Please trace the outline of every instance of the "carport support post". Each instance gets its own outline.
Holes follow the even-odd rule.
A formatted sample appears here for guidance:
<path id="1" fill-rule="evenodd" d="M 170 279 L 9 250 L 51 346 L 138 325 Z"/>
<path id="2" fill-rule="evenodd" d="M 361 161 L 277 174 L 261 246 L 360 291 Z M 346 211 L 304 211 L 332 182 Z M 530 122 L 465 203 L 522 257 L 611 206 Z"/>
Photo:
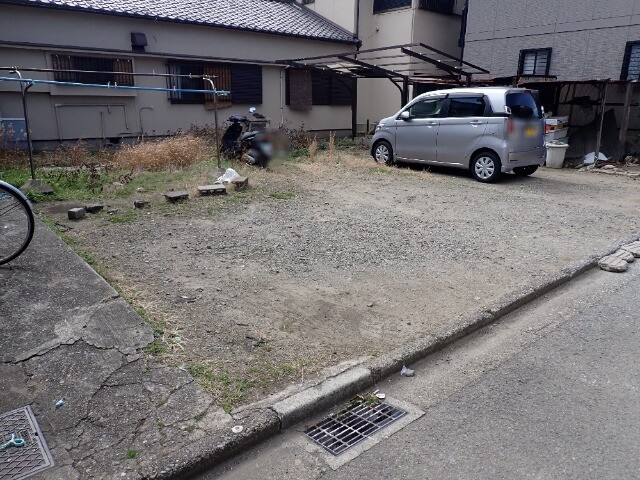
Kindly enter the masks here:
<path id="1" fill-rule="evenodd" d="M 403 83 L 401 95 L 401 103 L 402 103 L 401 107 L 404 107 L 408 102 L 408 100 L 409 80 L 407 76 L 403 76 Z"/>
<path id="2" fill-rule="evenodd" d="M 616 152 L 616 156 L 620 155 L 620 159 L 625 153 L 625 148 L 630 111 L 630 104 L 631 98 L 635 83 L 633 82 L 628 82 L 626 88 L 623 111 L 620 130 L 619 135 L 619 141 L 618 152 Z"/>
<path id="3" fill-rule="evenodd" d="M 352 122 L 351 129 L 351 133 L 352 139 L 356 140 L 355 139 L 357 135 L 357 99 L 358 95 L 357 90 L 357 77 L 352 78 L 351 97 L 351 111 L 352 115 L 351 124 Z"/>
<path id="4" fill-rule="evenodd" d="M 594 164 L 597 163 L 600 151 L 601 145 L 601 141 L 603 126 L 604 116 L 606 105 L 606 100 L 608 88 L 608 80 L 604 85 L 602 93 L 599 124 L 596 144 L 594 160 Z"/>

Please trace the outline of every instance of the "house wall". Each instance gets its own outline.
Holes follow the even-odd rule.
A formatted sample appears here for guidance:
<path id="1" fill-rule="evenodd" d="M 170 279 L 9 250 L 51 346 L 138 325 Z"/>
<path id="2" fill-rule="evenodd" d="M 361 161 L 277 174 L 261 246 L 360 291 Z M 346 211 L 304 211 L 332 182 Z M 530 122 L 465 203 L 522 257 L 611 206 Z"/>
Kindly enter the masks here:
<path id="1" fill-rule="evenodd" d="M 374 14 L 373 9 L 373 0 L 360 0 L 360 17 L 358 34 L 363 43 L 361 49 L 369 49 L 421 42 L 457 56 L 461 53 L 458 44 L 461 21 L 460 14 L 464 7 L 464 0 L 456 0 L 454 12 L 459 15 L 445 15 L 419 9 L 419 0 L 414 0 L 412 6 Z M 362 129 L 368 120 L 371 124 L 398 111 L 401 106 L 401 93 L 388 79 L 359 79 L 358 84 L 358 123 Z M 353 31 L 355 23 L 355 4 L 350 0 L 315 0 L 309 7 L 344 27 Z M 440 76 L 444 73 L 434 68 L 429 71 Z M 394 63 L 394 59 L 388 59 L 383 63 Z M 424 67 L 424 63 L 416 62 L 420 67 Z M 406 62 L 405 58 L 396 62 Z M 397 68 L 407 68 L 406 64 Z M 387 68 L 393 69 L 392 65 Z"/>
<path id="2" fill-rule="evenodd" d="M 356 0 L 315 0 L 314 2 L 305 6 L 347 30 L 351 32 L 355 32 L 355 12 Z"/>
<path id="3" fill-rule="evenodd" d="M 192 60 L 235 59 L 262 62 L 355 50 L 351 45 L 201 26 L 40 8 L 0 5 L 0 66 L 17 65 L 27 67 L 51 67 L 51 53 L 72 53 L 93 56 L 106 55 L 133 58 L 134 72 L 166 72 L 167 59 L 190 55 Z M 164 134 L 195 125 L 213 124 L 214 112 L 201 105 L 172 105 L 165 92 L 131 91 L 36 85 L 29 92 L 29 109 L 34 141 L 142 134 L 141 122 L 145 134 Z M 314 106 L 310 112 L 292 111 L 285 105 L 281 66 L 264 65 L 263 70 L 263 105 L 254 105 L 277 126 L 283 118 L 285 124 L 297 127 L 303 122 L 308 129 L 351 129 L 351 108 L 347 106 Z M 0 81 L 0 117 L 23 117 L 18 85 Z M 145 32 L 149 44 L 144 54 L 131 53 L 130 32 Z M 158 77 L 135 77 L 136 86 L 166 87 L 166 79 Z M 220 120 L 237 113 L 246 113 L 250 105 L 234 105 L 220 111 Z M 25 72 L 23 77 L 53 80 L 53 74 Z M 5 70 L 0 76 L 9 76 Z"/>
<path id="4" fill-rule="evenodd" d="M 626 42 L 640 40 L 640 0 L 539 0 L 535 2 L 524 2 L 520 0 L 470 0 L 464 59 L 490 70 L 490 77 L 513 76 L 517 74 L 520 49 L 553 48 L 549 74 L 556 76 L 561 80 L 612 79 L 620 78 Z"/>

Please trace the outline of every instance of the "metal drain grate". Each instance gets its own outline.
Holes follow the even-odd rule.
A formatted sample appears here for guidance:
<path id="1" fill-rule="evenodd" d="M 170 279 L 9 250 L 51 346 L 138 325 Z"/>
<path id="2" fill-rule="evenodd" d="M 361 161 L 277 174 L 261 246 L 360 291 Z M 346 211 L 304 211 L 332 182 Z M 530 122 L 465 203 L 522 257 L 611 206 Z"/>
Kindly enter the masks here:
<path id="1" fill-rule="evenodd" d="M 407 412 L 383 403 L 371 405 L 360 403 L 354 403 L 336 414 L 305 430 L 305 434 L 315 442 L 334 455 L 338 455 L 365 439 L 369 436 L 404 416 Z"/>
<path id="2" fill-rule="evenodd" d="M 0 445 L 11 440 L 12 434 L 25 440 L 25 445 L 21 447 L 12 446 L 0 451 L 0 479 L 9 479 L 16 480 L 23 479 L 40 472 L 54 465 L 54 463 L 44 438 L 30 406 L 26 406 L 0 415 Z"/>

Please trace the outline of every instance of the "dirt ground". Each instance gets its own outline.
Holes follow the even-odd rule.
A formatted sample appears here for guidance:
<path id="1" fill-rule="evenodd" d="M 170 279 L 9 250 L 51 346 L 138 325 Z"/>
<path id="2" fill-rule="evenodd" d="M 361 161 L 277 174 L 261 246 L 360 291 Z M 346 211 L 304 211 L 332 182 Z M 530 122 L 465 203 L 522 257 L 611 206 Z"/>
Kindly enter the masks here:
<path id="1" fill-rule="evenodd" d="M 232 192 L 225 197 L 195 197 L 183 204 L 169 206 L 158 189 L 137 195 L 152 201 L 149 209 L 133 211 L 131 199 L 108 201 L 120 210 L 114 216 L 104 212 L 73 224 L 65 219 L 67 204 L 40 204 L 43 213 L 61 227 L 69 241 L 124 291 L 124 295 L 156 326 L 156 341 L 146 350 L 160 361 L 185 367 L 228 408 L 262 399 L 268 394 L 344 360 L 375 356 L 416 337 L 451 325 L 457 318 L 484 307 L 496 299 L 634 232 L 640 228 L 640 181 L 631 178 L 565 170 L 542 169 L 528 179 L 507 175 L 498 184 L 480 184 L 463 172 L 379 167 L 365 153 L 341 156 L 339 163 L 325 154 L 314 161 L 280 165 L 269 171 L 240 167 L 253 186 L 246 193 Z M 212 180 L 212 176 L 197 179 L 185 186 L 193 190 L 198 183 Z"/>

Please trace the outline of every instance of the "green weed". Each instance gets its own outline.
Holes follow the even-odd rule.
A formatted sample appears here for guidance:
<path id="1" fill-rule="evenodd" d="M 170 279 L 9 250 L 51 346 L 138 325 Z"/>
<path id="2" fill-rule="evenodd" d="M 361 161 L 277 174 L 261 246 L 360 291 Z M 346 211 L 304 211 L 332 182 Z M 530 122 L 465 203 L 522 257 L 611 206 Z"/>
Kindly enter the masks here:
<path id="1" fill-rule="evenodd" d="M 281 200 L 287 200 L 293 198 L 295 195 L 295 193 L 291 191 L 286 191 L 288 192 L 279 192 L 271 193 L 269 196 L 276 199 Z"/>
<path id="2" fill-rule="evenodd" d="M 125 455 L 126 458 L 128 459 L 132 459 L 136 458 L 139 454 L 140 453 L 136 450 L 128 450 Z"/>

